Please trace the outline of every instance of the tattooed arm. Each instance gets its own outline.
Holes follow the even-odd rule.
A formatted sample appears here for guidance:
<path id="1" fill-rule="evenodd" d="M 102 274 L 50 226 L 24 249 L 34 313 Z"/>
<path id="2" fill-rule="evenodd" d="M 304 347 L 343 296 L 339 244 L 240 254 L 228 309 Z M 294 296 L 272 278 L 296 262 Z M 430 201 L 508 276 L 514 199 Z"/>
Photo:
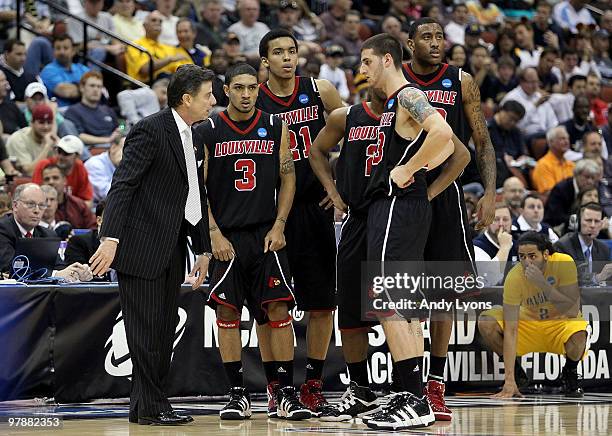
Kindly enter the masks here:
<path id="1" fill-rule="evenodd" d="M 430 105 L 425 95 L 421 90 L 411 87 L 405 87 L 397 96 L 400 110 L 404 111 L 427 131 L 427 135 L 423 144 L 413 157 L 404 165 L 396 167 L 391 174 L 393 181 L 400 187 L 408 186 L 414 173 L 427 165 L 429 170 L 442 163 L 452 154 L 454 147 L 452 141 L 453 131 L 436 109 Z"/>
<path id="2" fill-rule="evenodd" d="M 292 205 L 296 187 L 296 180 L 295 171 L 292 154 L 290 148 L 289 130 L 286 124 L 283 123 L 281 144 L 280 145 L 280 173 L 281 185 L 278 199 L 277 216 L 272 228 L 267 234 L 264 241 L 264 252 L 281 250 L 286 244 L 284 233 L 285 225 Z"/>
<path id="3" fill-rule="evenodd" d="M 484 228 L 493 222 L 495 211 L 496 175 L 496 164 L 495 153 L 481 108 L 480 90 L 474 80 L 468 73 L 462 73 L 462 79 L 461 83 L 463 104 L 465 113 L 472 131 L 472 136 L 476 150 L 476 162 L 485 190 L 485 194 L 479 201 L 477 205 L 476 211 L 480 219 L 476 227 L 477 230 Z"/>
<path id="4" fill-rule="evenodd" d="M 346 212 L 348 207 L 343 201 L 338 192 L 332 176 L 332 172 L 328 157 L 329 151 L 341 141 L 344 135 L 348 108 L 338 108 L 331 113 L 327 120 L 326 124 L 316 137 L 310 149 L 309 162 L 315 174 L 327 192 L 327 196 L 320 205 L 328 209 L 333 205 L 339 210 Z"/>

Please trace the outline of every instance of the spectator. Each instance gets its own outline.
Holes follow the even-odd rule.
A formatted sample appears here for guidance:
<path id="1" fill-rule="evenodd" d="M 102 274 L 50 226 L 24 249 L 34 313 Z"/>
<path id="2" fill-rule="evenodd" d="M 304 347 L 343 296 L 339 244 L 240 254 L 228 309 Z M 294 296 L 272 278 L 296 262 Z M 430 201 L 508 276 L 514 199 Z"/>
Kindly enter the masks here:
<path id="1" fill-rule="evenodd" d="M 15 256 L 15 246 L 18 238 L 39 238 L 56 237 L 56 234 L 40 225 L 42 214 L 47 207 L 45 195 L 39 186 L 32 183 L 17 186 L 14 195 L 12 209 L 14 213 L 6 215 L 0 219 L 0 272 L 6 272 L 10 271 L 12 261 Z M 87 265 L 75 263 L 59 271 L 55 270 L 51 275 L 69 281 L 88 281 L 92 279 L 91 271 Z"/>
<path id="2" fill-rule="evenodd" d="M 337 30 L 341 28 L 346 14 L 352 8 L 352 0 L 328 0 L 329 9 L 320 16 L 320 18 L 324 25 L 326 35 L 329 37 L 336 34 Z"/>
<path id="3" fill-rule="evenodd" d="M 90 259 L 96 251 L 100 245 L 99 234 L 99 230 L 103 221 L 103 213 L 106 202 L 102 202 L 97 205 L 95 213 L 96 221 L 96 228 L 90 232 L 72 236 L 69 240 L 65 252 L 65 262 L 69 264 L 76 262 L 83 264 L 88 264 Z"/>
<path id="4" fill-rule="evenodd" d="M 515 33 L 513 29 L 509 27 L 501 29 L 498 33 L 492 54 L 492 55 L 497 63 L 502 57 L 510 57 L 514 62 L 515 66 L 520 65 L 521 61 L 519 57 L 516 54 L 517 49 L 515 43 Z"/>
<path id="5" fill-rule="evenodd" d="M 469 15 L 467 6 L 462 3 L 455 3 L 453 6 L 452 17 L 448 24 L 444 28 L 447 42 L 451 44 L 459 44 L 464 45 L 465 41 L 465 29 L 468 22 Z"/>
<path id="6" fill-rule="evenodd" d="M 559 125 L 554 112 L 550 106 L 544 104 L 549 97 L 538 90 L 538 85 L 539 81 L 537 73 L 534 68 L 527 68 L 520 73 L 519 78 L 519 86 L 508 92 L 501 102 L 502 106 L 507 100 L 514 100 L 521 104 L 525 110 L 525 115 L 518 125 L 522 132 L 525 136 L 534 137 L 540 136 L 553 127 Z"/>
<path id="7" fill-rule="evenodd" d="M 493 61 L 489 54 L 488 50 L 483 46 L 477 46 L 472 49 L 469 58 L 469 65 L 464 69 L 473 76 L 474 80 L 480 89 L 491 89 L 493 82 L 493 77 L 492 73 L 493 67 Z M 486 92 L 481 92 L 481 100 L 485 101 L 487 94 Z"/>
<path id="8" fill-rule="evenodd" d="M 544 220 L 553 227 L 567 222 L 573 205 L 579 192 L 595 188 L 600 189 L 600 183 L 602 175 L 602 168 L 594 161 L 587 158 L 577 162 L 574 171 L 573 177 L 568 178 L 560 182 L 552 189 L 545 207 L 545 216 Z"/>
<path id="9" fill-rule="evenodd" d="M 4 140 L 0 136 L 0 192 L 2 192 L 2 186 L 6 181 L 6 176 L 12 177 L 16 176 L 20 176 L 21 174 L 13 165 L 10 159 L 5 146 Z M 2 216 L 1 212 L 0 216 Z"/>
<path id="10" fill-rule="evenodd" d="M 118 142 L 113 143 L 108 151 L 92 157 L 85 162 L 85 167 L 88 173 L 90 181 L 94 190 L 94 200 L 96 203 L 105 200 L 111 185 L 113 174 L 122 159 L 125 138 L 121 138 Z"/>
<path id="11" fill-rule="evenodd" d="M 194 23 L 189 18 L 181 18 L 177 23 L 176 31 L 179 42 L 179 51 L 182 49 L 191 59 L 196 66 L 207 67 L 210 65 L 210 60 L 211 52 L 209 48 L 195 43 L 196 31 Z"/>
<path id="12" fill-rule="evenodd" d="M 534 32 L 532 26 L 527 22 L 520 22 L 515 27 L 515 33 L 517 48 L 516 53 L 520 60 L 519 68 L 523 69 L 532 67 L 534 68 L 538 66 L 539 60 L 542 52 L 542 48 L 535 45 L 534 38 Z"/>
<path id="13" fill-rule="evenodd" d="M 226 68 L 237 63 L 245 62 L 248 60 L 243 53 L 242 54 L 240 39 L 238 35 L 232 32 L 228 32 L 226 41 L 224 42 L 223 47 L 224 56 L 227 60 L 228 64 Z M 225 74 L 225 71 L 222 73 Z"/>
<path id="14" fill-rule="evenodd" d="M 561 68 L 556 66 L 552 68 L 552 72 L 556 75 L 558 80 L 562 85 L 562 89 L 564 93 L 569 83 L 570 78 L 575 75 L 587 76 L 591 67 L 589 62 L 583 61 L 579 63 L 580 59 L 577 51 L 571 48 L 567 48 L 563 50 L 561 58 L 562 60 Z"/>
<path id="15" fill-rule="evenodd" d="M 176 0 L 154 0 L 155 6 L 155 10 L 159 12 L 161 20 L 161 30 L 158 38 L 157 39 L 159 43 L 175 47 L 179 44 L 176 32 L 176 27 L 179 17 L 173 15 L 173 12 L 176 6 Z M 136 18 L 145 22 L 147 17 L 151 13 L 141 10 L 136 13 Z"/>
<path id="16" fill-rule="evenodd" d="M 325 27 L 320 18 L 310 10 L 305 0 L 281 0 L 279 12 L 281 10 L 283 5 L 296 3 L 298 7 L 297 12 L 297 24 L 293 26 L 293 31 L 299 41 L 315 44 L 322 41 L 326 38 Z M 296 14 L 293 11 L 289 13 Z"/>
<path id="17" fill-rule="evenodd" d="M 43 171 L 47 166 L 52 165 L 56 166 L 61 169 L 66 178 L 66 182 L 71 191 L 74 196 L 78 197 L 87 203 L 90 208 L 92 206 L 93 192 L 93 188 L 89 180 L 88 174 L 82 161 L 78 157 L 82 152 L 84 146 L 82 141 L 76 136 L 69 135 L 60 139 L 57 145 L 57 155 L 39 162 L 36 167 L 33 174 L 33 183 L 43 184 Z"/>
<path id="18" fill-rule="evenodd" d="M 4 46 L 4 52 L 0 58 L 0 68 L 4 73 L 9 83 L 14 96 L 15 101 L 23 102 L 25 89 L 29 84 L 38 80 L 35 74 L 24 71 L 24 67 L 26 56 L 25 44 L 19 40 L 13 39 L 8 39 Z"/>
<path id="19" fill-rule="evenodd" d="M 511 57 L 503 57 L 499 59 L 497 67 L 497 76 L 493 76 L 487 88 L 482 89 L 481 93 L 488 99 L 491 99 L 495 105 L 498 105 L 508 92 L 517 87 L 519 83 L 516 74 L 516 65 Z"/>
<path id="20" fill-rule="evenodd" d="M 360 14 L 358 11 L 352 10 L 347 12 L 340 33 L 332 39 L 332 44 L 341 46 L 344 50 L 344 66 L 351 69 L 355 68 L 360 63 L 361 49 L 363 42 L 359 36 Z"/>
<path id="21" fill-rule="evenodd" d="M 131 127 L 141 119 L 155 113 L 167 106 L 167 87 L 169 82 L 169 78 L 161 78 L 156 81 L 151 88 L 145 87 L 139 88 L 132 90 L 125 90 L 118 93 L 117 100 L 122 115 Z"/>
<path id="22" fill-rule="evenodd" d="M 607 104 L 600 98 L 601 94 L 601 78 L 591 72 L 586 79 L 585 95 L 590 100 L 590 111 L 592 115 L 592 122 L 599 128 L 606 126 L 608 109 Z"/>
<path id="23" fill-rule="evenodd" d="M 55 122 L 53 125 L 53 133 L 57 133 L 59 137 L 62 137 L 71 134 L 78 135 L 76 128 L 70 120 L 65 119 L 63 115 L 57 109 L 57 104 L 48 99 L 46 86 L 39 82 L 32 82 L 26 87 L 24 95 L 25 97 L 25 105 L 24 114 L 28 124 L 31 124 L 32 120 L 32 112 L 36 106 L 43 104 L 48 105 L 55 112 Z"/>
<path id="24" fill-rule="evenodd" d="M 88 146 L 96 146 L 96 145 L 108 147 L 112 142 L 116 141 L 120 138 L 121 134 L 118 128 L 118 122 L 115 112 L 107 105 L 100 103 L 102 94 L 103 84 L 102 74 L 97 71 L 91 71 L 86 73 L 81 77 L 79 89 L 81 96 L 81 102 L 70 106 L 65 113 L 65 117 L 73 122 L 79 134 L 79 138 Z"/>
<path id="25" fill-rule="evenodd" d="M 114 0 L 114 10 L 113 21 L 116 33 L 120 36 L 130 41 L 134 41 L 145 36 L 145 33 L 142 21 L 135 18 L 134 14 L 136 6 L 135 0 Z"/>
<path id="26" fill-rule="evenodd" d="M 524 232 L 533 231 L 543 234 L 549 239 L 551 243 L 555 243 L 559 238 L 557 235 L 548 224 L 542 222 L 544 217 L 544 206 L 541 198 L 537 195 L 533 194 L 529 194 L 523 198 L 521 206 L 522 212 L 520 216 L 513 221 L 512 226 L 512 232 L 514 239 L 518 239 Z"/>
<path id="27" fill-rule="evenodd" d="M 8 139 L 9 135 L 28 125 L 23 113 L 19 108 L 14 101 L 10 100 L 8 95 L 10 88 L 9 83 L 4 72 L 0 70 L 0 133 L 2 133 L 4 139 Z"/>
<path id="28" fill-rule="evenodd" d="M 93 59 L 103 62 L 107 59 L 107 53 L 116 56 L 125 52 L 125 47 L 118 41 L 110 38 L 108 35 L 88 25 L 87 30 L 87 43 L 88 55 Z M 104 0 L 83 0 L 83 12 L 76 14 L 77 17 L 88 20 L 109 31 L 115 32 L 114 20 L 111 14 L 102 10 L 104 5 Z M 75 19 L 71 18 L 67 20 L 67 30 L 73 41 L 77 46 L 82 47 L 84 41 L 83 24 Z"/>
<path id="29" fill-rule="evenodd" d="M 552 5 L 545 0 L 539 0 L 536 6 L 536 10 L 533 19 L 534 41 L 536 45 L 546 48 L 553 48 L 557 50 L 561 48 L 560 45 L 564 39 L 563 29 L 556 24 L 552 19 Z"/>
<path id="30" fill-rule="evenodd" d="M 414 21 L 414 16 L 409 15 L 408 11 L 411 5 L 409 0 L 390 0 L 390 5 L 388 13 L 389 14 L 395 17 L 400 21 L 401 25 L 402 31 L 407 32 L 409 31 L 410 24 Z"/>
<path id="31" fill-rule="evenodd" d="M 597 188 L 593 187 L 579 192 L 571 210 L 571 215 L 569 215 L 568 222 L 563 225 L 558 227 L 560 234 L 565 234 L 577 230 L 579 226 L 577 217 L 581 207 L 589 203 L 595 203 L 600 204 L 599 199 L 599 193 Z M 608 235 L 608 218 L 604 218 L 604 225 L 600 234 L 606 233 L 606 239 Z"/>
<path id="32" fill-rule="evenodd" d="M 560 92 L 562 88 L 559 79 L 552 71 L 559 54 L 558 50 L 547 47 L 542 52 L 538 64 L 537 71 L 541 89 L 547 93 Z"/>
<path id="33" fill-rule="evenodd" d="M 41 185 L 41 188 L 45 195 L 47 203 L 47 207 L 44 211 L 40 223 L 41 226 L 55 232 L 55 231 L 58 226 L 55 217 L 58 205 L 58 194 L 54 187 L 50 185 Z"/>
<path id="34" fill-rule="evenodd" d="M 326 52 L 326 60 L 324 64 L 322 64 L 318 78 L 327 80 L 331 82 L 333 86 L 337 89 L 343 101 L 347 101 L 350 95 L 345 74 L 343 70 L 339 68 L 342 63 L 344 54 L 344 49 L 338 45 L 332 45 L 327 47 Z"/>
<path id="35" fill-rule="evenodd" d="M 227 17 L 223 12 L 223 5 L 221 0 L 204 0 L 201 12 L 201 18 L 199 22 L 196 26 L 197 30 L 196 43 L 208 47 L 213 51 L 220 48 L 222 46 L 227 29 L 231 24 Z"/>
<path id="36" fill-rule="evenodd" d="M 502 197 L 504 202 L 509 209 L 511 214 L 512 220 L 516 219 L 522 212 L 521 206 L 523 198 L 525 194 L 525 187 L 522 181 L 516 177 L 510 177 L 504 181 L 502 192 Z"/>
<path id="37" fill-rule="evenodd" d="M 177 48 L 160 42 L 158 39 L 162 28 L 162 14 L 156 10 L 147 15 L 144 21 L 145 37 L 134 41 L 134 43 L 143 47 L 153 56 L 153 79 L 157 78 L 161 75 L 167 76 L 175 72 L 178 67 L 185 64 L 192 63 L 191 58 L 183 52 L 179 52 Z M 132 47 L 128 47 L 126 57 L 127 74 L 141 81 L 148 82 L 150 75 L 150 59 L 148 55 Z"/>
<path id="38" fill-rule="evenodd" d="M 496 204 L 495 217 L 492 223 L 487 227 L 485 231 L 478 236 L 473 240 L 475 257 L 478 266 L 479 272 L 485 281 L 486 285 L 491 286 L 497 285 L 503 278 L 505 273 L 512 264 L 518 260 L 518 256 L 516 244 L 512 237 L 511 232 L 512 222 L 510 212 L 507 206 L 502 203 Z"/>
<path id="39" fill-rule="evenodd" d="M 54 164 L 49 164 L 42 170 L 42 178 L 44 183 L 53 186 L 56 190 L 58 194 L 58 205 L 55 217 L 56 222 L 66 221 L 71 224 L 73 229 L 93 229 L 96 225 L 96 220 L 87 203 L 80 198 L 70 193 L 66 188 L 66 177 L 61 168 Z"/>
<path id="40" fill-rule="evenodd" d="M 387 33 L 393 36 L 402 43 L 403 53 L 403 61 L 409 61 L 411 52 L 407 46 L 408 34 L 402 30 L 400 21 L 396 17 L 392 15 L 386 15 L 381 22 L 381 26 L 382 32 Z"/>
<path id="41" fill-rule="evenodd" d="M 59 138 L 53 133 L 54 117 L 53 110 L 48 106 L 43 104 L 37 106 L 34 110 L 32 116 L 32 123 L 30 127 L 25 127 L 12 134 L 8 140 L 6 146 L 9 156 L 14 156 L 17 160 L 17 166 L 20 171 L 27 176 L 31 176 L 37 164 L 46 159 L 51 153 Z"/>
<path id="42" fill-rule="evenodd" d="M 10 195 L 6 192 L 2 191 L 0 191 L 0 218 L 4 217 L 6 214 L 11 213 L 11 199 Z"/>
<path id="43" fill-rule="evenodd" d="M 601 77 L 603 84 L 607 86 L 612 86 L 612 60 L 610 56 L 610 33 L 604 29 L 599 29 L 593 33 L 592 39 L 593 53 L 593 60 Z"/>
<path id="44" fill-rule="evenodd" d="M 258 49 L 260 41 L 266 33 L 270 31 L 269 27 L 265 24 L 259 21 L 260 7 L 258 0 L 241 0 L 238 4 L 238 8 L 240 21 L 232 25 L 228 28 L 228 32 L 236 33 L 241 43 L 240 49 L 242 53 L 252 60 L 259 59 Z"/>
<path id="45" fill-rule="evenodd" d="M 317 22 L 320 24 L 319 33 L 312 22 L 307 19 L 303 19 L 303 7 L 309 13 L 306 5 L 302 2 L 302 4 L 298 3 L 298 0 L 280 0 L 277 16 L 277 26 L 271 26 L 282 28 L 292 32 L 301 45 L 309 42 L 314 43 L 315 41 L 322 40 L 321 36 L 324 32 L 324 25 L 317 18 Z"/>
<path id="46" fill-rule="evenodd" d="M 504 14 L 497 5 L 490 0 L 468 0 L 466 3 L 469 13 L 473 16 L 478 23 L 483 26 L 496 26 L 502 24 L 504 21 Z"/>
<path id="47" fill-rule="evenodd" d="M 484 41 L 481 37 L 484 30 L 480 25 L 474 23 L 467 26 L 465 30 L 465 34 L 464 38 L 465 40 L 464 44 L 467 51 L 468 55 L 478 46 L 484 46 L 488 51 L 492 51 L 494 47 L 490 44 Z"/>
<path id="48" fill-rule="evenodd" d="M 459 44 L 453 44 L 448 50 L 447 55 L 448 63 L 459 68 L 463 68 L 467 60 L 467 53 L 463 45 Z"/>
<path id="49" fill-rule="evenodd" d="M 606 180 L 612 178 L 612 160 L 608 159 L 607 150 L 604 146 L 603 142 L 603 138 L 600 132 L 596 130 L 585 133 L 582 139 L 582 143 L 583 157 L 586 159 L 591 159 L 597 162 L 600 167 L 603 168 L 603 176 Z"/>
<path id="50" fill-rule="evenodd" d="M 528 160 L 527 152 L 523 136 L 520 131 L 516 126 L 524 116 L 525 112 L 524 108 L 517 102 L 511 100 L 504 103 L 499 110 L 488 123 L 488 128 L 490 137 L 495 149 L 497 166 L 497 187 L 501 186 L 507 178 L 511 176 L 510 168 L 517 166 L 522 166 L 518 163 Z"/>
<path id="51" fill-rule="evenodd" d="M 612 34 L 612 10 L 607 9 L 609 10 L 606 10 L 601 18 L 601 28 L 605 30 L 610 34 Z"/>
<path id="52" fill-rule="evenodd" d="M 574 105 L 576 97 L 584 94 L 586 87 L 586 77 L 581 75 L 573 75 L 569 80 L 568 84 L 569 86 L 569 92 L 563 93 L 552 93 L 546 105 L 551 107 L 555 114 L 559 123 L 563 123 L 571 119 L 574 115 Z"/>
<path id="53" fill-rule="evenodd" d="M 72 62 L 75 52 L 73 40 L 70 36 L 65 34 L 55 37 L 53 44 L 54 56 L 54 61 L 44 67 L 40 74 L 40 76 L 48 91 L 50 98 L 55 97 L 57 102 L 60 107 L 64 107 L 79 100 L 80 96 L 78 86 L 81 76 L 90 69 L 82 64 Z"/>
<path id="54" fill-rule="evenodd" d="M 572 33 L 577 33 L 577 26 L 579 23 L 587 25 L 596 23 L 588 10 L 584 6 L 589 2 L 586 0 L 565 0 L 555 4 L 553 11 L 553 19 L 561 28 Z"/>
<path id="55" fill-rule="evenodd" d="M 583 152 L 582 141 L 583 137 L 586 132 L 595 131 L 597 130 L 596 126 L 589 120 L 589 113 L 590 107 L 588 98 L 584 95 L 580 95 L 575 98 L 574 106 L 573 107 L 574 117 L 561 125 L 565 127 L 569 135 L 570 145 L 573 150 L 579 153 Z M 578 158 L 572 160 L 578 160 L 581 156 L 577 155 Z"/>
<path id="56" fill-rule="evenodd" d="M 574 163 L 565 159 L 564 155 L 569 149 L 570 144 L 569 137 L 566 128 L 562 126 L 552 128 L 548 131 L 546 137 L 549 149 L 543 157 L 538 160 L 532 173 L 532 179 L 533 185 L 538 192 L 542 194 L 546 194 L 558 183 L 571 176 L 575 165 Z"/>
<path id="57" fill-rule="evenodd" d="M 577 265 L 580 284 L 595 284 L 608 278 L 601 275 L 594 281 L 591 274 L 601 272 L 601 265 L 610 259 L 610 250 L 608 245 L 596 239 L 602 228 L 603 220 L 603 211 L 600 205 L 596 203 L 588 203 L 580 208 L 579 217 L 579 227 L 578 231 L 569 233 L 565 235 L 555 244 L 554 248 L 558 251 L 569 255 L 573 258 Z"/>

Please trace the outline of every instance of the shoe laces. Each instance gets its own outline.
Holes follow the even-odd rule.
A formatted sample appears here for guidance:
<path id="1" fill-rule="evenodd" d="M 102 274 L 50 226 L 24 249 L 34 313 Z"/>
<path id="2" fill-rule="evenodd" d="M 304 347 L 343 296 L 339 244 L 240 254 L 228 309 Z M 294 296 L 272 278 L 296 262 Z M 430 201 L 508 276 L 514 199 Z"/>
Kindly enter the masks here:
<path id="1" fill-rule="evenodd" d="M 287 387 L 279 390 L 279 391 L 287 403 L 291 406 L 302 408 L 303 406 L 301 402 L 300 402 L 295 390 L 291 387 Z"/>
<path id="2" fill-rule="evenodd" d="M 239 388 L 232 388 L 230 391 L 230 398 L 228 404 L 240 404 L 241 399 L 246 396 L 245 392 L 243 389 Z"/>
<path id="3" fill-rule="evenodd" d="M 345 392 L 343 393 L 337 406 L 339 410 L 343 410 L 348 409 L 353 405 L 357 403 L 356 402 L 355 396 L 350 386 L 349 386 Z"/>

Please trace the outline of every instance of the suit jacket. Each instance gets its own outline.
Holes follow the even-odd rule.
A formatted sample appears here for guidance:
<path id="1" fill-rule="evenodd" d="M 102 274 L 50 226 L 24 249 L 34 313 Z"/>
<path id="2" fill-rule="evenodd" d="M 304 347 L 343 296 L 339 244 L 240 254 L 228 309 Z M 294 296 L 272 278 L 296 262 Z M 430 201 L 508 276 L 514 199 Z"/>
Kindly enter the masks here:
<path id="1" fill-rule="evenodd" d="M 5 272 L 10 271 L 11 262 L 15 256 L 15 247 L 17 239 L 23 237 L 12 214 L 8 214 L 1 218 L 0 219 L 0 272 Z M 37 225 L 32 232 L 34 238 L 53 237 L 58 237 L 52 230 Z"/>
<path id="2" fill-rule="evenodd" d="M 554 245 L 555 250 L 570 255 L 578 265 L 586 263 L 586 261 L 578 236 L 578 232 L 571 232 L 560 238 Z M 604 263 L 610 261 L 610 250 L 607 244 L 595 239 L 593 243 L 591 256 L 594 263 L 593 268 L 593 272 L 600 272 L 603 267 Z"/>
<path id="3" fill-rule="evenodd" d="M 82 264 L 89 264 L 89 260 L 98 248 L 100 244 L 97 230 L 88 233 L 72 236 L 68 241 L 64 256 L 65 264 L 69 265 L 75 262 L 78 262 Z"/>
<path id="4" fill-rule="evenodd" d="M 553 227 L 567 222 L 571 213 L 572 206 L 575 200 L 576 196 L 573 180 L 573 178 L 568 178 L 558 183 L 554 186 L 546 203 L 544 221 Z"/>
<path id="5" fill-rule="evenodd" d="M 183 216 L 189 187 L 184 153 L 180 135 L 170 108 L 166 109 L 141 120 L 130 131 L 125 142 L 122 161 L 115 171 L 107 200 L 100 237 L 117 237 L 120 241 L 112 267 L 122 273 L 148 279 L 154 279 L 160 276 L 167 266 L 177 243 L 184 221 L 188 235 L 192 237 L 194 253 L 210 252 L 207 205 L 202 172 L 198 167 L 202 213 L 202 218 L 196 227 L 187 224 Z"/>

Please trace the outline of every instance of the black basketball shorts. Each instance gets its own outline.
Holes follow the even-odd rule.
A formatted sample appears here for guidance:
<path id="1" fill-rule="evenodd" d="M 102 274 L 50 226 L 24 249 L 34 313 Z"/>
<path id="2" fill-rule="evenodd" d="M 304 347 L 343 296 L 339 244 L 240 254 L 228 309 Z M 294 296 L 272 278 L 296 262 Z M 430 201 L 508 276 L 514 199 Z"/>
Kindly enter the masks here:
<path id="1" fill-rule="evenodd" d="M 367 262 L 367 216 L 354 215 L 349 212 L 342 224 L 337 257 L 337 281 L 338 303 L 338 323 L 340 330 L 362 329 L 378 324 L 376 320 L 364 321 L 364 311 L 361 304 L 362 279 L 362 262 Z"/>
<path id="2" fill-rule="evenodd" d="M 293 277 L 295 294 L 297 307 L 303 311 L 335 311 L 336 303 L 335 287 L 336 279 L 335 273 L 336 244 L 333 214 L 333 209 L 325 210 L 315 202 L 295 202 L 287 221 L 285 232 L 287 243 L 287 253 L 291 272 Z"/>
<path id="3" fill-rule="evenodd" d="M 209 268 L 210 284 L 210 293 L 207 304 L 214 309 L 220 304 L 231 308 L 236 311 L 239 318 L 245 301 L 251 314 L 260 325 L 268 321 L 266 308 L 268 303 L 283 301 L 287 303 L 290 310 L 295 305 L 294 298 L 290 284 L 290 273 L 285 249 L 274 252 L 264 253 L 264 240 L 265 236 L 272 226 L 270 224 L 252 229 L 228 232 L 223 235 L 232 243 L 235 253 L 234 259 L 227 261 L 212 260 Z"/>

